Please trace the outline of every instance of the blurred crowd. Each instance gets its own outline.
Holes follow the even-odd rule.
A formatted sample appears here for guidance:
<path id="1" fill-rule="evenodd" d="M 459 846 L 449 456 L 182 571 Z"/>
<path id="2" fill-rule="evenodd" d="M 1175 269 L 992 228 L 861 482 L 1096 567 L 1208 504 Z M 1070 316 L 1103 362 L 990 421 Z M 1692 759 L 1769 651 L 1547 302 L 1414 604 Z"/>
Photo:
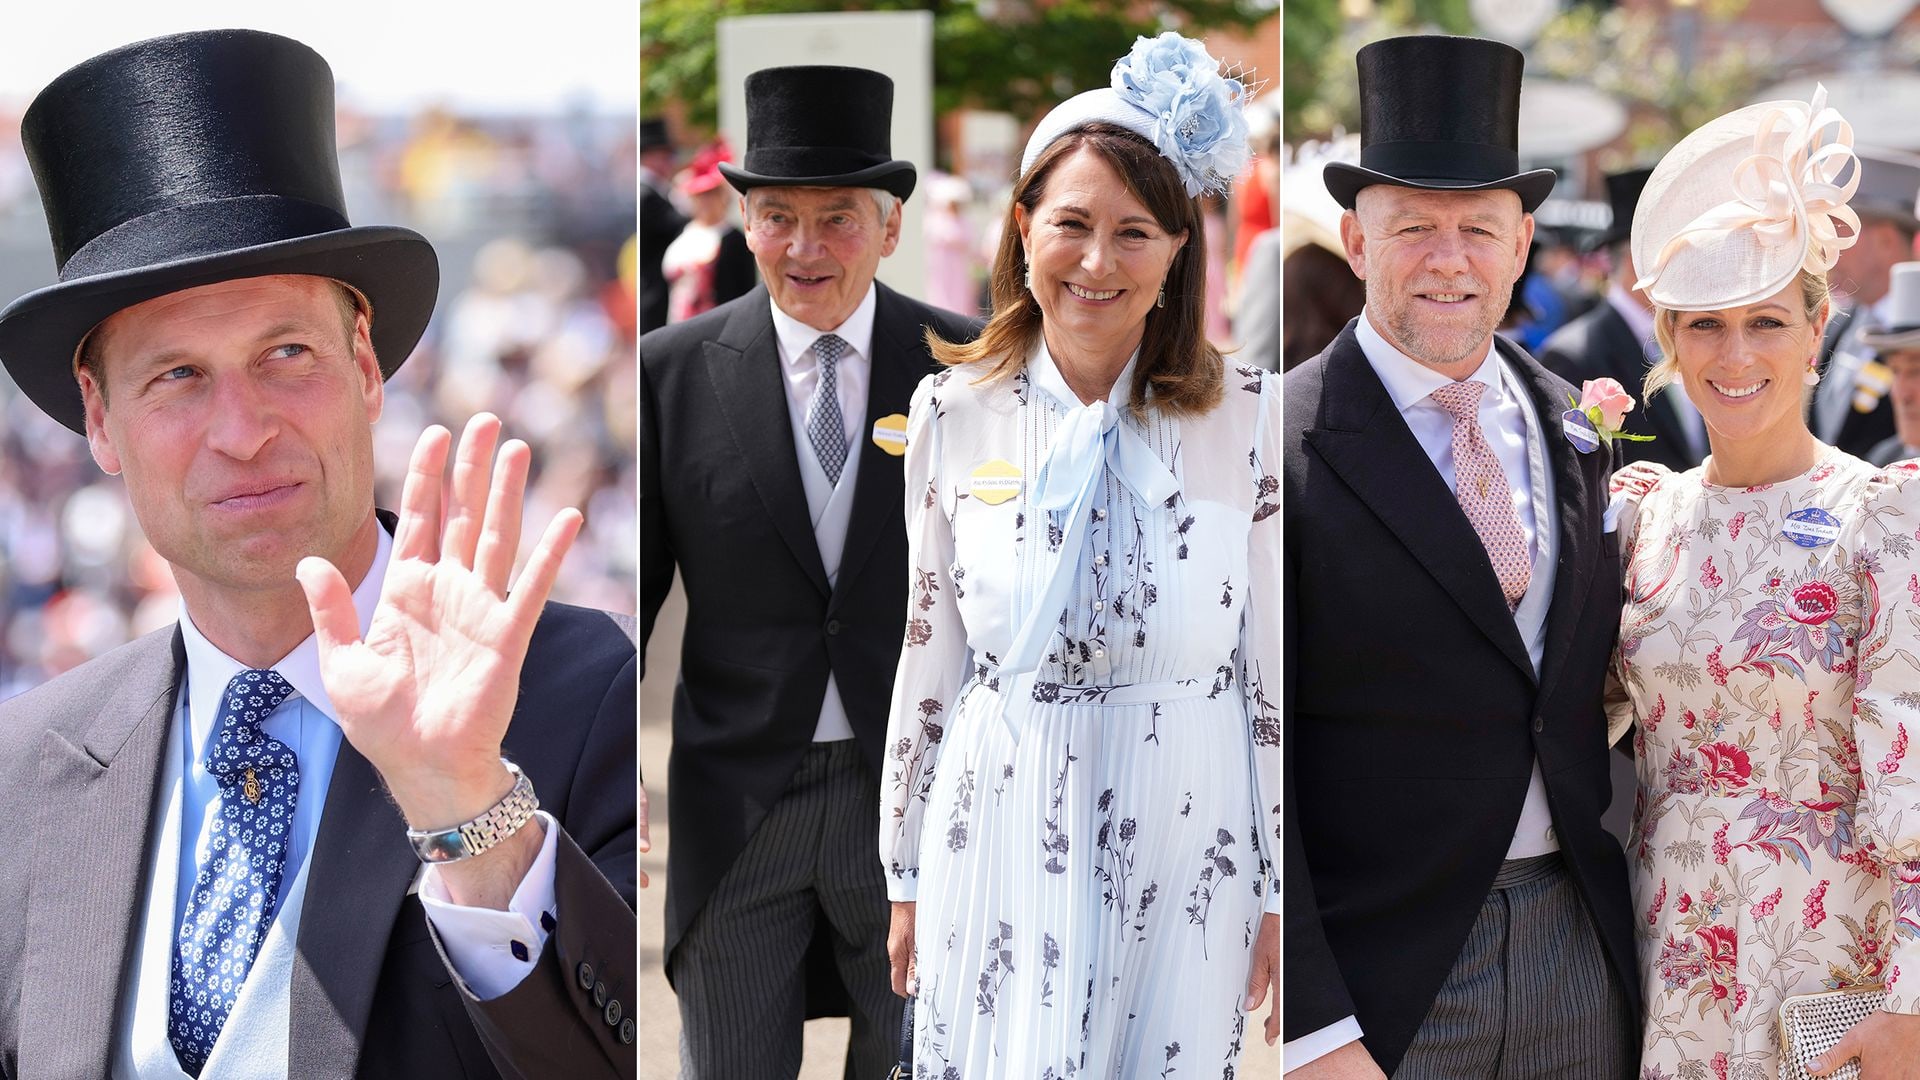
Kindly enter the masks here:
<path id="1" fill-rule="evenodd" d="M 340 115 L 343 180 L 355 221 L 416 227 L 434 243 L 441 259 L 441 300 L 425 339 L 388 384 L 384 414 L 375 427 L 378 505 L 394 507 L 413 442 L 428 423 L 459 429 L 475 411 L 493 410 L 533 451 L 522 556 L 558 508 L 575 505 L 587 518 L 553 592 L 555 600 L 629 613 L 635 611 L 637 535 L 634 186 L 637 166 L 632 116 L 466 118 L 430 109 L 413 117 L 388 119 Z M 83 440 L 52 421 L 0 378 L 0 700 L 178 618 L 178 596 L 167 567 L 142 538 L 118 479 L 99 472 Z M 16 115 L 0 144 L 0 245 L 10 251 L 43 245 L 37 256 L 12 259 L 7 298 L 52 280 L 38 205 L 18 147 Z"/>
<path id="2" fill-rule="evenodd" d="M 648 120 L 640 127 L 641 244 L 653 263 L 641 269 L 642 331 L 689 318 L 750 290 L 758 280 L 738 219 L 738 196 L 718 172 L 718 164 L 733 161 L 725 140 L 708 141 L 690 152 L 678 149 L 664 121 Z M 1279 309 L 1281 238 L 1278 213 L 1282 156 L 1277 90 L 1255 100 L 1247 110 L 1255 159 L 1226 198 L 1205 196 L 1207 277 L 1206 328 L 1209 339 L 1241 360 L 1274 370 L 1281 364 Z M 921 221 L 926 262 L 921 300 L 957 313 L 983 316 L 989 313 L 988 273 L 997 248 L 1012 177 L 995 190 L 979 190 L 964 177 L 934 171 L 922 178 L 913 198 L 924 200 Z"/>

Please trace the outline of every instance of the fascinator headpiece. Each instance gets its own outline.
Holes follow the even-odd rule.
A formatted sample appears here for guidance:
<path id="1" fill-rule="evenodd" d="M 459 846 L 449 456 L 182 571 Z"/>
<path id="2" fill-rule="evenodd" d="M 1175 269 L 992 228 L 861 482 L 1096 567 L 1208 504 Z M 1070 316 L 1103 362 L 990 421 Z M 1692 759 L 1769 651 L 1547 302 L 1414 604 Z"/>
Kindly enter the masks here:
<path id="1" fill-rule="evenodd" d="M 1242 110 L 1256 90 L 1210 55 L 1203 44 L 1168 30 L 1154 38 L 1138 37 L 1129 54 L 1113 65 L 1110 86 L 1085 92 L 1058 105 L 1045 116 L 1030 137 L 1023 154 L 1020 171 L 1023 176 L 1047 146 L 1066 133 L 1095 122 L 1118 125 L 1147 139 L 1173 166 L 1190 197 L 1206 192 L 1225 192 L 1250 160 L 1249 126 Z"/>
<path id="2" fill-rule="evenodd" d="M 1657 164 L 1642 194 L 1633 221 L 1630 244 L 1639 287 L 1656 306 L 1673 310 L 1710 310 L 1754 303 L 1783 289 L 1802 271 L 1825 274 L 1857 236 L 1861 221 L 1848 204 L 1861 180 L 1850 125 L 1826 103 L 1825 87 L 1819 87 L 1810 102 L 1778 101 L 1755 104 L 1719 117 L 1685 137 Z"/>

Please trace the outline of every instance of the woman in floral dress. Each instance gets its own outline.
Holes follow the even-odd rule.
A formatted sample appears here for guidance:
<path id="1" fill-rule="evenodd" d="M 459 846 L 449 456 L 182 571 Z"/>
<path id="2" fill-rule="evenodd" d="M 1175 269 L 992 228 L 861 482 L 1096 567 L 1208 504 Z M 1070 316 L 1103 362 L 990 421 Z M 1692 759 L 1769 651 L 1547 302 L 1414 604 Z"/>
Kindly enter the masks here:
<path id="1" fill-rule="evenodd" d="M 1246 161 L 1243 92 L 1196 43 L 1169 34 L 1141 41 L 1116 70 L 1116 88 L 1073 98 L 1043 121 L 1028 147 L 993 275 L 995 315 L 977 343 L 935 346 L 951 368 L 923 381 L 912 401 L 906 464 L 912 597 L 883 770 L 880 851 L 894 904 L 895 989 L 916 983 L 915 1074 L 934 1078 L 1232 1076 L 1248 1030 L 1242 998 L 1277 993 L 1279 899 L 1271 851 L 1278 838 L 1278 381 L 1224 361 L 1203 337 L 1204 228 L 1193 195 L 1226 182 Z M 1215 136 L 1190 146 L 1172 140 L 1189 107 Z M 1162 145 L 1151 140 L 1159 107 L 1175 110 Z"/>
<path id="2" fill-rule="evenodd" d="M 1641 462 L 1615 474 L 1613 507 L 1627 568 L 1612 713 L 1616 738 L 1631 725 L 1639 783 L 1630 849 L 1645 1002 L 1642 1078 L 1772 1078 L 1782 1073 L 1777 1014 L 1787 996 L 1884 984 L 1888 999 L 1823 1063 L 1829 1071 L 1857 1052 L 1868 1078 L 1920 1076 L 1920 936 L 1920 749 L 1909 753 L 1910 734 L 1920 734 L 1920 479 L 1912 462 L 1880 470 L 1814 440 L 1803 416 L 1830 307 L 1825 275 L 1859 224 L 1845 205 L 1856 182 L 1848 127 L 1817 92 L 1812 103 L 1770 102 L 1729 113 L 1689 136 L 1654 170 L 1634 221 L 1631 247 L 1666 359 L 1649 374 L 1648 393 L 1677 380 L 1707 420 L 1712 456 L 1685 474 Z"/>

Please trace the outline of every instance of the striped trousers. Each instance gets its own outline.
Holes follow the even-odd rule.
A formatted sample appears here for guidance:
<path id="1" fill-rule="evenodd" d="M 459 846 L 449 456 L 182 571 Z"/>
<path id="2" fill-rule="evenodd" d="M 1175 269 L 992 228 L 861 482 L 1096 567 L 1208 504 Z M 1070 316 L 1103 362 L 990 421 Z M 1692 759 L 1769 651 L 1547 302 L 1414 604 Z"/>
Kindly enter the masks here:
<path id="1" fill-rule="evenodd" d="M 896 1061 L 903 1000 L 892 994 L 886 946 L 890 909 L 877 852 L 878 780 L 863 762 L 855 740 L 813 744 L 782 794 L 721 880 L 675 950 L 673 979 L 681 1016 L 681 1080 L 776 1080 L 795 1076 L 801 1065 L 805 1007 L 805 954 L 817 928 L 830 934 L 835 962 L 853 1004 L 846 1077 L 881 1078 Z"/>
<path id="2" fill-rule="evenodd" d="M 1393 1077 L 1402 1080 L 1631 1080 L 1637 1070 L 1638 1026 L 1571 877 L 1557 854 L 1505 862 L 1436 1000 Z"/>

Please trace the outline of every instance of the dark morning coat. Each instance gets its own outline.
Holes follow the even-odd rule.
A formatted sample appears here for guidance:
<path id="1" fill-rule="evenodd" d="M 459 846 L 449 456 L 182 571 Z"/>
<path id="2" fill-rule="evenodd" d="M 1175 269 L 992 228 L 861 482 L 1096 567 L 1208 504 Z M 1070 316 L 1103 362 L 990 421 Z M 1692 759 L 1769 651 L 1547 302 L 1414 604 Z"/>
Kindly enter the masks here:
<path id="1" fill-rule="evenodd" d="M 1644 345 L 1612 304 L 1604 301 L 1558 330 L 1543 343 L 1539 362 L 1548 370 L 1576 387 L 1591 379 L 1615 378 L 1635 399 L 1644 399 L 1643 384 L 1649 366 Z M 1654 436 L 1651 442 L 1620 441 L 1614 445 L 1617 465 L 1647 459 L 1683 473 L 1698 463 L 1671 393 L 1662 393 L 1641 401 L 1621 425 L 1629 433 Z"/>
<path id="2" fill-rule="evenodd" d="M 1500 352 L 1520 375 L 1544 424 L 1558 505 L 1559 550 L 1539 681 L 1477 535 L 1363 355 L 1351 323 L 1326 350 L 1285 377 L 1285 588 L 1284 1039 L 1300 1038 L 1350 1015 L 1358 1016 L 1371 1056 L 1391 1075 L 1438 992 L 1505 856 L 1538 755 L 1558 839 L 1593 926 L 1567 930 L 1598 933 L 1630 1000 L 1638 1002 L 1626 866 L 1620 846 L 1599 823 L 1610 796 L 1602 689 L 1619 620 L 1621 573 L 1616 534 L 1601 534 L 1607 476 L 1605 454 L 1580 455 L 1557 432 L 1569 386 L 1504 340 Z"/>
<path id="3" fill-rule="evenodd" d="M 810 748 L 831 671 L 864 760 L 879 777 L 894 673 L 902 646 L 908 588 L 902 459 L 885 453 L 869 438 L 876 419 L 907 412 L 914 386 L 937 367 L 922 340 L 926 327 L 952 342 L 972 339 L 974 322 L 901 295 L 878 281 L 866 416 L 848 419 L 854 452 L 861 454 L 847 539 L 835 585 L 830 588 L 816 542 L 800 475 L 768 293 L 764 285 L 700 316 L 645 336 L 640 340 L 641 628 L 642 651 L 677 570 L 686 589 L 688 613 L 673 707 L 669 775 L 675 838 L 669 853 L 664 951 L 669 978 L 680 939 Z M 879 806 L 875 805 L 872 841 L 878 866 Z"/>
<path id="4" fill-rule="evenodd" d="M 556 853 L 556 922 L 536 968 L 507 995 L 481 1003 L 454 977 L 411 886 L 419 869 L 402 819 L 366 758 L 342 741 L 313 852 L 291 986 L 288 1076 L 446 1079 L 635 1076 L 636 1044 L 620 1036 L 636 1005 L 636 661 L 631 626 L 603 612 L 549 603 L 531 639 L 504 751 L 530 777 L 542 806 L 563 826 Z M 118 1000 L 135 954 L 160 781 L 186 651 L 177 627 L 154 632 L 0 705 L 0 1077 L 17 1080 L 107 1077 L 120 1016 Z M 609 1006 L 598 1006 L 579 978 L 582 963 L 604 984 Z"/>

